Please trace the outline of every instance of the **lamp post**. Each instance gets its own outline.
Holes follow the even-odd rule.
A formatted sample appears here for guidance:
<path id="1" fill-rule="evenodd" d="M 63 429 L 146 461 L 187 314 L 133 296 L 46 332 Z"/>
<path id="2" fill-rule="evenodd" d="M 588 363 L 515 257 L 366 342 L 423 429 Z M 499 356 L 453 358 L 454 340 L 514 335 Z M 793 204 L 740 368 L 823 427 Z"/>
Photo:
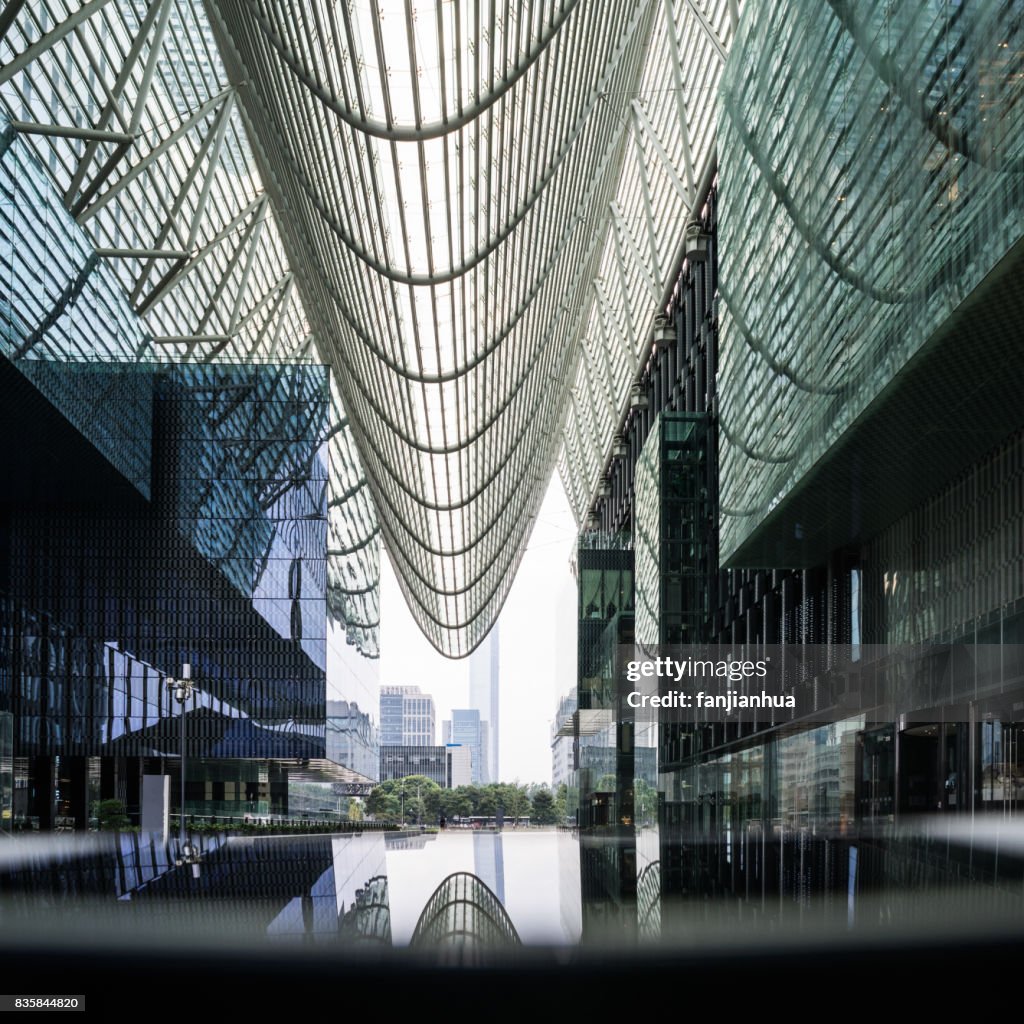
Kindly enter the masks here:
<path id="1" fill-rule="evenodd" d="M 188 700 L 193 697 L 195 686 L 191 678 L 191 667 L 188 662 L 182 665 L 182 676 L 178 679 L 168 677 L 166 684 L 168 690 L 179 704 L 180 710 L 180 769 L 181 773 L 179 823 L 178 855 L 175 859 L 178 866 L 191 865 L 193 878 L 200 877 L 200 860 L 199 851 L 187 840 L 185 820 L 186 768 L 186 740 L 185 707 Z"/>

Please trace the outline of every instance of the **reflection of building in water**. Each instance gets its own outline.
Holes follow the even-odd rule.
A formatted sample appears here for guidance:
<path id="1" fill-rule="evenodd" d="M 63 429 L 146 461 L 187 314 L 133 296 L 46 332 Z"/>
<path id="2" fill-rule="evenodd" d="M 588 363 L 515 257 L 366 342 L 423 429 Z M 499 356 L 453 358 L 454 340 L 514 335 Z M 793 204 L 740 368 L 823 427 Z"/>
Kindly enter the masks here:
<path id="1" fill-rule="evenodd" d="M 363 888 L 355 890 L 355 900 L 342 917 L 340 929 L 341 938 L 346 942 L 355 941 L 374 944 L 390 944 L 391 932 L 387 876 L 376 876 L 368 881 Z"/>
<path id="2" fill-rule="evenodd" d="M 346 836 L 234 837 L 204 857 L 199 879 L 192 878 L 188 869 L 176 869 L 154 880 L 133 898 L 142 907 L 155 903 L 183 901 L 200 920 L 209 914 L 228 921 L 237 916 L 251 930 L 262 931 L 275 940 L 337 941 L 341 938 L 390 945 L 390 917 L 388 912 L 384 833 Z"/>
<path id="3" fill-rule="evenodd" d="M 501 903 L 505 904 L 504 851 L 501 833 L 474 832 L 473 837 L 474 868 L 476 874 L 497 897 Z"/>
<path id="4" fill-rule="evenodd" d="M 520 945 L 517 931 L 498 897 L 481 879 L 468 872 L 459 872 L 448 876 L 432 894 L 418 920 L 410 942 L 410 948 L 433 949 L 443 954 L 449 949 L 455 961 L 464 963 L 472 959 L 475 951 Z"/>
<path id="5" fill-rule="evenodd" d="M 389 832 L 385 834 L 386 851 L 399 850 L 422 850 L 430 843 L 437 840 L 437 832 Z"/>
<path id="6" fill-rule="evenodd" d="M 173 847 L 164 846 L 150 833 L 97 834 L 76 842 L 68 836 L 59 845 L 45 837 L 26 837 L 0 872 L 5 913 L 30 916 L 55 903 L 86 907 L 98 927 L 122 924 L 151 931 L 159 926 L 188 930 L 193 936 L 231 934 L 236 942 L 267 937 L 275 940 L 356 941 L 390 945 L 390 917 L 385 866 L 385 834 L 243 837 L 200 835 L 192 837 L 202 852 L 199 878 L 188 867 L 175 866 Z"/>
<path id="7" fill-rule="evenodd" d="M 582 915 L 580 877 L 580 856 L 577 842 L 574 834 L 564 830 L 558 836 L 557 848 L 558 854 L 558 883 L 560 920 L 563 934 L 575 941 L 580 937 Z"/>
<path id="8" fill-rule="evenodd" d="M 661 938 L 661 891 L 660 860 L 651 860 L 640 869 L 637 884 L 637 936 L 642 940 L 649 940 Z"/>

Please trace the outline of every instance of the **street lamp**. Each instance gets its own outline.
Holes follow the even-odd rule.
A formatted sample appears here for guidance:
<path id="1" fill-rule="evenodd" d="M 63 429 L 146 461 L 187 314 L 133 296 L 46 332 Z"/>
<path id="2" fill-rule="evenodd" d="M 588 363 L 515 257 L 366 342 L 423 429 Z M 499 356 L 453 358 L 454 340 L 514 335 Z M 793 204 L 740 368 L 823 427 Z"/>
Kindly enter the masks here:
<path id="1" fill-rule="evenodd" d="M 167 677 L 166 687 L 180 706 L 180 768 L 181 774 L 178 853 L 175 859 L 176 866 L 191 865 L 193 878 L 200 878 L 200 855 L 197 847 L 188 841 L 186 834 L 185 816 L 186 768 L 186 740 L 185 707 L 187 701 L 193 697 L 195 686 L 191 678 L 191 667 L 188 662 L 182 665 L 182 677 L 177 679 Z"/>

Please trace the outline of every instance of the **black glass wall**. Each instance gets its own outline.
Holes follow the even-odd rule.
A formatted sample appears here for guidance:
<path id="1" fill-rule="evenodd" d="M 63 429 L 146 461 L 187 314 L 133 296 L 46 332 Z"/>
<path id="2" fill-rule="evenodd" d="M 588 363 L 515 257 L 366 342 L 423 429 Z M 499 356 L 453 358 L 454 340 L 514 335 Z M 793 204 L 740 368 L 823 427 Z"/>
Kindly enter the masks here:
<path id="1" fill-rule="evenodd" d="M 105 402 L 126 404 L 126 422 L 134 422 L 134 399 L 142 392 L 150 416 L 144 445 L 151 453 L 150 497 L 130 484 L 24 375 L 13 391 L 20 407 L 36 412 L 20 440 L 9 432 L 7 444 L 33 453 L 5 483 L 0 514 L 0 702 L 13 716 L 15 758 L 160 757 L 179 753 L 179 708 L 165 685 L 188 662 L 198 688 L 186 707 L 188 753 L 194 758 L 307 758 L 324 756 L 326 605 L 326 488 L 327 374 L 323 366 L 196 366 L 167 368 L 138 364 L 117 374 L 127 386 L 105 390 Z M 70 394 L 81 375 L 83 400 L 94 394 L 94 367 L 68 362 L 59 371 Z M 34 774 L 53 769 L 38 762 Z"/>
<path id="2" fill-rule="evenodd" d="M 634 514 L 637 588 L 637 639 L 644 644 L 692 644 L 703 639 L 709 611 L 709 585 L 712 572 L 714 508 L 711 493 L 708 418 L 703 414 L 667 412 L 661 412 L 646 440 L 637 465 Z"/>

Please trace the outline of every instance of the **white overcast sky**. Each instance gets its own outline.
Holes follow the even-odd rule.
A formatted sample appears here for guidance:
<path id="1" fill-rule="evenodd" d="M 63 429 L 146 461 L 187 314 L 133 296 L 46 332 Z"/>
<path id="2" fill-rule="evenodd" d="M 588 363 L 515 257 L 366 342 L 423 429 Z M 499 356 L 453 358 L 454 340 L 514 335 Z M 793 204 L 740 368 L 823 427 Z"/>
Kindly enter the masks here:
<path id="1" fill-rule="evenodd" d="M 516 579 L 499 617 L 500 641 L 500 772 L 502 781 L 551 782 L 550 727 L 558 698 L 575 684 L 576 658 L 576 586 L 569 567 L 577 530 L 557 473 L 552 478 Z M 417 685 L 434 696 L 437 710 L 437 742 L 441 741 L 441 722 L 450 715 L 451 708 L 468 707 L 469 659 L 451 660 L 434 651 L 411 617 L 386 554 L 381 567 L 381 685 Z"/>

